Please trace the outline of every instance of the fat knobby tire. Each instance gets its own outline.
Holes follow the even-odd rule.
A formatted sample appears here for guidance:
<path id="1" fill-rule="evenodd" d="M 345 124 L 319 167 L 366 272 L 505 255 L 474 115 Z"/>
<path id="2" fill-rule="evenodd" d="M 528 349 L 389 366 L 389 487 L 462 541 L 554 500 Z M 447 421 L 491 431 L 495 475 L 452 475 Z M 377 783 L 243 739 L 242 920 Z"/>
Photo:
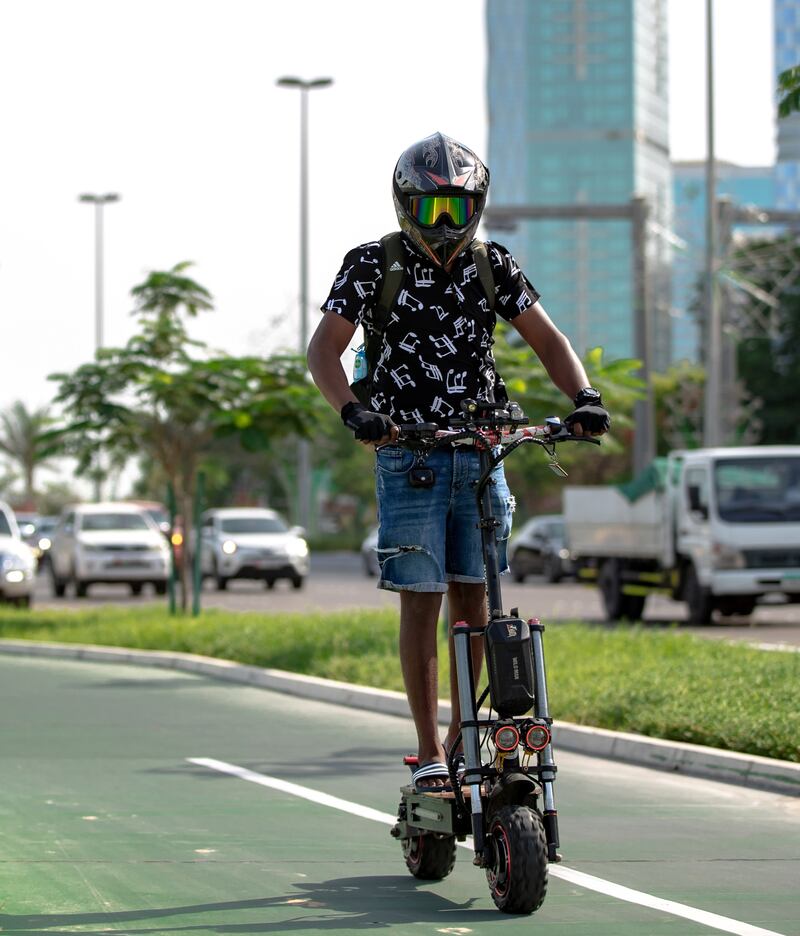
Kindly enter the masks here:
<path id="1" fill-rule="evenodd" d="M 490 817 L 489 834 L 495 863 L 493 868 L 487 868 L 486 872 L 492 897 L 497 907 L 503 912 L 511 914 L 531 914 L 540 907 L 546 896 L 548 876 L 547 844 L 541 816 L 526 806 L 515 805 L 502 807 Z"/>
<path id="2" fill-rule="evenodd" d="M 440 880 L 448 876 L 453 869 L 456 857 L 456 840 L 454 836 L 441 836 L 434 833 L 425 833 L 403 841 L 404 856 L 408 869 L 416 878 L 426 880 Z"/>

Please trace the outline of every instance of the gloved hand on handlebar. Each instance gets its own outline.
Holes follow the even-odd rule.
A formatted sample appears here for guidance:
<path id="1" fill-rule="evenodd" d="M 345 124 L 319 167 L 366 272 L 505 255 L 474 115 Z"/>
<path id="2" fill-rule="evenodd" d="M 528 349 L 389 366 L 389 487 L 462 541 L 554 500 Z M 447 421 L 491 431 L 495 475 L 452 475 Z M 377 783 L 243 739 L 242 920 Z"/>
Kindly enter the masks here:
<path id="1" fill-rule="evenodd" d="M 576 435 L 588 434 L 593 435 L 600 435 L 606 433 L 610 427 L 610 417 L 603 405 L 600 392 L 592 388 L 584 388 L 575 396 L 575 410 L 563 421 L 570 432 Z"/>
<path id="2" fill-rule="evenodd" d="M 382 414 L 370 411 L 360 402 L 350 401 L 341 408 L 341 417 L 344 424 L 354 431 L 355 438 L 360 441 L 375 443 L 391 436 L 395 426 L 389 417 Z"/>

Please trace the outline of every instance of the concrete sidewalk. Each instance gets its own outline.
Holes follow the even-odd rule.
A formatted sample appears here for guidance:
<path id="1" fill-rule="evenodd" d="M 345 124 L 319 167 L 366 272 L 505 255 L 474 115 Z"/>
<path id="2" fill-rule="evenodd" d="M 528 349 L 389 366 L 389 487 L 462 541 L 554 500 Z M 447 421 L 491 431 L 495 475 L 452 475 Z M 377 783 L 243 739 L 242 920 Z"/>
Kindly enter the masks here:
<path id="1" fill-rule="evenodd" d="M 183 671 L 225 681 L 247 684 L 309 699 L 410 718 L 407 701 L 404 694 L 222 660 L 184 653 L 18 640 L 0 640 L 0 653 L 6 654 L 152 666 Z M 800 796 L 800 764 L 679 742 L 555 721 L 554 726 L 555 747 L 589 755 L 796 796 Z M 450 716 L 450 703 L 441 699 L 439 710 L 440 723 L 448 724 Z"/>

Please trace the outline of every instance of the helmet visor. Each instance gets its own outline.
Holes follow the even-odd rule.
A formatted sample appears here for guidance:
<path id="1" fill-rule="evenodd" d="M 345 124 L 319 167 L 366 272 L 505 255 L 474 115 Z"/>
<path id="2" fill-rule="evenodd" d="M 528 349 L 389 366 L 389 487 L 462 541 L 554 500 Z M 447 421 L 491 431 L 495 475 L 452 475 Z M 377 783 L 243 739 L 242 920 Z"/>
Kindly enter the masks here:
<path id="1" fill-rule="evenodd" d="M 424 195 L 420 196 L 408 196 L 408 210 L 411 217 L 422 227 L 434 227 L 443 216 L 447 215 L 456 227 L 461 227 L 467 224 L 477 212 L 479 200 L 472 196 L 435 196 Z"/>

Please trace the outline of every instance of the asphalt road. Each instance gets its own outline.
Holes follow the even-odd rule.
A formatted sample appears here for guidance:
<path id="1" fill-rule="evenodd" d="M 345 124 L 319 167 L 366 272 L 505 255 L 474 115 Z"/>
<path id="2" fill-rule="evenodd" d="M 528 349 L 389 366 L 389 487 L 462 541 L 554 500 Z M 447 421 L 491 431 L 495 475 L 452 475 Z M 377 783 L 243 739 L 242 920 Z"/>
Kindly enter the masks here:
<path id="1" fill-rule="evenodd" d="M 0 929 L 5 936 L 64 936 L 68 933 L 137 934 L 350 934 L 378 930 L 399 934 L 557 934 L 561 936 L 687 936 L 723 932 L 751 936 L 800 936 L 800 800 L 563 753 L 559 756 L 558 793 L 564 863 L 552 869 L 548 897 L 534 918 L 505 917 L 494 909 L 483 874 L 470 864 L 471 853 L 460 849 L 454 872 L 444 882 L 420 883 L 409 875 L 388 829 L 406 773 L 399 759 L 413 744 L 412 726 L 402 719 L 312 702 L 185 674 L 139 667 L 23 658 L 0 658 Z M 221 771 L 220 764 L 251 771 L 244 780 Z M 357 815 L 348 814 L 326 793 L 354 805 Z"/>
<path id="2" fill-rule="evenodd" d="M 210 581 L 206 583 L 202 598 L 204 606 L 223 608 L 234 611 L 281 611 L 328 610 L 352 607 L 397 607 L 397 595 L 376 588 L 375 580 L 365 576 L 359 555 L 343 553 L 316 554 L 312 559 L 311 572 L 303 589 L 297 592 L 285 581 L 279 581 L 271 592 L 258 582 L 232 581 L 225 592 L 217 592 Z M 520 586 L 507 577 L 503 580 L 503 594 L 506 610 L 517 606 L 525 617 L 536 616 L 546 623 L 562 620 L 580 620 L 601 622 L 605 620 L 598 593 L 594 587 L 565 582 L 554 585 L 532 578 Z M 750 619 L 730 619 L 728 623 L 699 628 L 684 628 L 708 637 L 800 646 L 800 605 L 771 605 L 759 607 Z M 134 599 L 126 586 L 92 586 L 86 599 L 54 599 L 47 575 L 40 577 L 35 600 L 38 607 L 77 607 L 111 603 L 129 605 L 155 600 L 151 593 Z M 659 596 L 649 597 L 644 619 L 655 628 L 686 621 L 684 605 Z"/>

